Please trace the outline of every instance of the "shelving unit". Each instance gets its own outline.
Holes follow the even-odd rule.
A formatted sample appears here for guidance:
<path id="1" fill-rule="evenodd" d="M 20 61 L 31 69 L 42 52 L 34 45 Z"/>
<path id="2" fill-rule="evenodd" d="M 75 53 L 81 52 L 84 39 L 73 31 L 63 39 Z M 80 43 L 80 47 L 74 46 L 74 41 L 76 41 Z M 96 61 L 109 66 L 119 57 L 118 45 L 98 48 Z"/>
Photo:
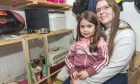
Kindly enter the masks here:
<path id="1" fill-rule="evenodd" d="M 11 45 L 17 43 L 22 43 L 22 45 L 24 56 L 24 61 L 25 65 L 24 63 L 26 71 L 28 80 L 28 84 L 31 84 L 30 75 L 28 68 L 28 65 L 30 61 L 30 54 L 29 50 L 28 41 L 36 39 L 44 39 L 44 44 L 45 42 L 44 47 L 45 48 L 43 49 L 48 50 L 48 39 L 46 38 L 53 36 L 66 33 L 67 34 L 73 33 L 72 32 L 72 30 L 70 29 L 61 29 L 63 30 L 54 31 L 47 34 L 28 34 L 20 35 L 23 37 L 19 38 L 6 40 L 0 40 L 0 46 L 9 45 Z M 39 80 L 38 84 L 50 77 L 52 75 L 58 72 L 59 70 L 60 72 L 60 69 L 58 70 L 52 74 L 50 74 L 46 77 L 40 81 Z M 45 52 L 48 53 L 48 51 Z"/>
<path id="2" fill-rule="evenodd" d="M 72 33 L 72 30 L 70 29 L 63 29 L 61 30 L 60 30 L 48 33 L 49 34 L 27 34 L 21 35 L 21 38 L 12 39 L 4 40 L 0 39 L 0 46 L 11 45 L 18 43 L 21 43 L 24 55 L 24 64 L 27 76 L 28 82 L 28 84 L 32 84 L 32 81 L 29 79 L 31 78 L 28 65 L 29 65 L 30 59 L 29 44 L 28 46 L 29 41 L 37 39 L 43 39 L 44 41 L 44 48 L 46 51 L 47 54 L 48 52 L 48 37 L 49 37 L 61 34 L 68 34 Z M 0 0 L 0 9 L 17 10 L 22 10 L 34 8 L 48 8 L 50 10 L 58 11 L 63 12 L 67 10 L 71 10 L 72 6 L 64 3 L 56 3 L 50 2 L 46 0 Z M 42 80 L 37 82 L 37 84 L 42 84 L 40 83 L 48 79 L 53 75 L 61 70 L 60 68 L 59 70 L 58 70 L 51 74 L 48 71 L 48 76 L 42 79 Z"/>

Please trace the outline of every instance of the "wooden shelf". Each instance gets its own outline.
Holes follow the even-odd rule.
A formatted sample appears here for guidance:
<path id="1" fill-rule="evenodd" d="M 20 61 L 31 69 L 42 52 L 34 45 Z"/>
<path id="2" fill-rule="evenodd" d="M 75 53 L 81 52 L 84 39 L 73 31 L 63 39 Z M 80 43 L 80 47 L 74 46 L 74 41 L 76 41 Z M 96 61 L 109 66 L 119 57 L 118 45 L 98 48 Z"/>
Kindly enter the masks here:
<path id="1" fill-rule="evenodd" d="M 51 2 L 44 0 L 46 1 L 40 0 L 0 0 L 0 5 L 5 5 L 14 7 L 12 8 L 15 9 L 25 9 L 32 8 L 45 7 L 53 9 L 67 10 L 71 8 L 73 6 L 67 5 L 69 4 L 55 3 Z"/>
<path id="2" fill-rule="evenodd" d="M 61 68 L 59 69 L 53 73 L 49 75 L 36 83 L 39 84 L 44 81 L 51 77 L 52 76 L 57 73 L 61 70 L 63 69 Z"/>
<path id="3" fill-rule="evenodd" d="M 34 2 L 30 0 L 0 0 L 0 5 L 6 5 L 13 6 L 18 4 L 29 3 Z"/>
<path id="4" fill-rule="evenodd" d="M 15 43 L 22 42 L 22 38 L 18 38 L 20 39 L 16 39 L 4 40 L 0 40 L 0 46 L 5 45 L 11 44 Z"/>
<path id="5" fill-rule="evenodd" d="M 66 33 L 70 33 L 73 31 L 70 29 L 61 29 L 63 30 L 54 31 L 47 34 L 28 34 L 21 35 L 22 37 L 21 38 L 11 39 L 5 40 L 1 39 L 0 42 L 0 46 L 5 45 L 16 43 L 21 42 L 24 40 L 29 40 L 36 39 L 40 39 L 44 37 L 46 36 L 44 35 L 47 35 L 49 37 L 50 36 L 54 36 L 60 34 Z"/>
<path id="6" fill-rule="evenodd" d="M 60 34 L 66 33 L 70 33 L 74 30 L 70 29 L 61 29 L 63 30 L 59 30 L 51 32 L 47 34 L 48 38 L 50 36 L 54 36 Z"/>

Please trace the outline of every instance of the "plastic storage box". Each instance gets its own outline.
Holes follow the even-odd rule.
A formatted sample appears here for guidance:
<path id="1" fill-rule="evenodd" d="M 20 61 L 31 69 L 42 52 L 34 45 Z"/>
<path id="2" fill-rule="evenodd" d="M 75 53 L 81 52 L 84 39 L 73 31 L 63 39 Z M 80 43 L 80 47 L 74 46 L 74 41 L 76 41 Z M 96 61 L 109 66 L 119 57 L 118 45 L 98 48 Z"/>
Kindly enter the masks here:
<path id="1" fill-rule="evenodd" d="M 49 13 L 49 19 L 50 31 L 54 31 L 64 29 L 66 28 L 66 17 L 64 13 Z"/>

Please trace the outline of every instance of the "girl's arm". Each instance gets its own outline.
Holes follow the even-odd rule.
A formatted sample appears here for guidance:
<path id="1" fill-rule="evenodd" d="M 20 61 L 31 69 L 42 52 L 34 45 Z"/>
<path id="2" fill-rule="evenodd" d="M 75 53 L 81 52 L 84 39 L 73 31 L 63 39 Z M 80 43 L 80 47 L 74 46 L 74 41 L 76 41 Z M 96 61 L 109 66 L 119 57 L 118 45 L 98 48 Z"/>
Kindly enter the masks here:
<path id="1" fill-rule="evenodd" d="M 75 48 L 76 46 L 75 47 L 75 42 L 74 42 L 71 47 L 71 49 L 70 49 L 68 54 L 67 55 L 65 59 L 66 66 L 67 66 L 69 74 L 71 74 L 76 71 L 75 66 L 73 63 L 74 63 L 73 60 L 74 62 L 74 58 L 76 50 Z"/>

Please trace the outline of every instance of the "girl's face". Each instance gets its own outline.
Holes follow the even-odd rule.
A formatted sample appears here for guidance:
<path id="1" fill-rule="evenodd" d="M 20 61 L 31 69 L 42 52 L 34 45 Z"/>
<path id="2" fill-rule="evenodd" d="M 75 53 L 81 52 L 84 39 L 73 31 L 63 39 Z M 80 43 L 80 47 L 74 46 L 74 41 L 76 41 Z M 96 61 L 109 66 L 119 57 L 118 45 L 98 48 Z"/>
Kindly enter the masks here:
<path id="1" fill-rule="evenodd" d="M 91 23 L 88 21 L 84 19 L 82 19 L 80 23 L 80 32 L 83 37 L 88 38 L 89 38 L 94 34 L 95 30 L 95 25 L 92 23 Z"/>
<path id="2" fill-rule="evenodd" d="M 108 27 L 111 27 L 112 21 L 112 20 L 114 17 L 114 13 L 112 8 L 111 8 L 106 0 L 101 0 L 97 2 L 96 7 L 96 13 L 101 23 Z"/>

